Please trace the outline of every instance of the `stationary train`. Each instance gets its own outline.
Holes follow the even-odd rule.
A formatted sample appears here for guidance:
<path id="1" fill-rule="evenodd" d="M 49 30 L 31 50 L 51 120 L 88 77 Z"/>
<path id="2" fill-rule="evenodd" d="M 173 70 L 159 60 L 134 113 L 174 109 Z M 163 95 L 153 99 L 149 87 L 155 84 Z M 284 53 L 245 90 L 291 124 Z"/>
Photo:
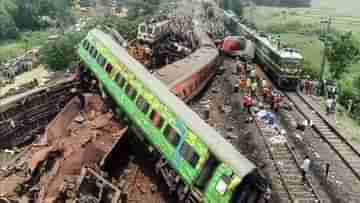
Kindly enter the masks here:
<path id="1" fill-rule="evenodd" d="M 185 74 L 180 78 L 162 79 L 164 83 L 150 73 L 138 62 L 133 58 L 107 34 L 97 29 L 90 31 L 85 39 L 79 44 L 78 53 L 82 61 L 83 69 L 82 74 L 93 77 L 97 82 L 103 94 L 115 104 L 115 112 L 126 117 L 131 123 L 134 132 L 153 149 L 151 154 L 159 159 L 156 169 L 166 178 L 166 182 L 170 187 L 170 191 L 176 192 L 181 202 L 197 202 L 218 203 L 222 202 L 247 203 L 253 203 L 261 201 L 268 185 L 266 180 L 257 169 L 255 165 L 238 151 L 218 133 L 208 125 L 180 99 L 192 98 L 191 94 L 187 95 L 187 90 L 172 84 L 181 84 L 175 80 L 182 81 L 194 75 L 199 75 L 199 80 L 191 80 L 199 83 L 206 74 L 196 74 L 199 70 L 190 71 L 190 67 L 186 70 L 193 73 Z M 209 57 L 219 54 L 204 44 L 203 51 L 208 50 Z M 186 98 L 181 97 L 183 92 Z M 212 64 L 212 60 L 206 63 Z M 175 96 L 172 91 L 180 97 Z M 187 66 L 191 65 L 190 61 Z"/>
<path id="2" fill-rule="evenodd" d="M 296 49 L 290 48 L 285 45 L 281 43 L 280 38 L 274 38 L 263 33 L 259 33 L 256 31 L 241 23 L 237 16 L 231 11 L 224 11 L 225 17 L 225 23 L 227 27 L 232 28 L 232 31 L 245 36 L 250 39 L 255 43 L 256 51 L 255 53 L 257 61 L 262 64 L 264 71 L 274 80 L 278 87 L 287 90 L 294 90 L 298 84 L 300 76 L 303 70 L 303 57 Z"/>

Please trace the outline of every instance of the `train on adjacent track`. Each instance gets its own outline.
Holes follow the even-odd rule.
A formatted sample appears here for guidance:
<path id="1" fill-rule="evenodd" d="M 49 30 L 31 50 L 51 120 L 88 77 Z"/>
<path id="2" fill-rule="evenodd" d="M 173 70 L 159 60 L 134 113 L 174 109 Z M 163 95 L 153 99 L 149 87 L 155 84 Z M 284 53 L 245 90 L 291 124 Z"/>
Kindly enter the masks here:
<path id="1" fill-rule="evenodd" d="M 250 28 L 244 24 L 240 22 L 239 18 L 230 10 L 228 11 L 224 11 L 225 17 L 225 25 L 237 34 L 243 35 L 252 40 L 255 45 L 256 49 L 255 56 L 255 60 L 262 65 L 262 67 L 264 70 L 271 78 L 278 87 L 285 90 L 295 90 L 298 84 L 301 75 L 303 71 L 303 56 L 296 50 L 292 48 L 287 47 L 285 44 L 281 43 L 280 37 L 275 38 L 267 35 L 264 33 L 260 33 Z"/>
<path id="2" fill-rule="evenodd" d="M 210 72 L 214 71 L 218 52 L 209 39 L 199 41 L 200 49 L 185 59 L 165 68 L 166 72 L 158 71 L 156 77 L 150 73 L 138 62 L 133 58 L 107 34 L 97 29 L 90 31 L 85 39 L 79 44 L 78 53 L 82 61 L 83 69 L 83 75 L 92 76 L 100 88 L 103 95 L 112 101 L 114 109 L 119 115 L 127 118 L 131 124 L 133 130 L 149 147 L 151 154 L 158 158 L 156 169 L 162 174 L 171 191 L 176 192 L 179 199 L 183 202 L 206 202 L 210 203 L 229 202 L 237 202 L 254 203 L 262 200 L 269 183 L 252 162 L 245 157 L 211 127 L 207 124 L 182 101 L 191 99 L 202 87 Z M 199 56 L 206 56 L 204 61 L 199 60 Z"/>

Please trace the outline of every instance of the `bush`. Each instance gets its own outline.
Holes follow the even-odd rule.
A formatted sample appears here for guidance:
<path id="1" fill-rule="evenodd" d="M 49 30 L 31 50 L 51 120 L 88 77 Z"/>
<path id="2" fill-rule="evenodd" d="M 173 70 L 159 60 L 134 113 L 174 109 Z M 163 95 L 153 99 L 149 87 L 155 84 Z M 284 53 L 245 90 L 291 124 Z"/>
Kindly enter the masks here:
<path id="1" fill-rule="evenodd" d="M 319 74 L 320 74 L 317 69 L 313 67 L 312 63 L 308 60 L 305 59 L 303 65 L 304 68 L 303 75 L 308 75 L 312 78 L 318 78 Z"/>
<path id="2" fill-rule="evenodd" d="M 360 123 L 360 90 L 357 86 L 356 88 L 357 79 L 354 80 L 356 81 L 346 80 L 339 80 L 337 84 L 338 84 L 339 92 L 339 103 L 346 107 L 349 106 L 350 101 L 352 101 L 352 108 L 350 116 L 356 120 Z"/>
<path id="3" fill-rule="evenodd" d="M 54 70 L 63 70 L 67 69 L 70 65 L 71 64 L 76 61 L 77 57 L 76 50 L 76 45 L 84 38 L 86 33 L 78 32 L 74 32 L 76 33 L 69 33 L 54 41 L 48 43 L 44 46 L 42 47 L 41 52 L 41 61 L 49 66 L 49 68 L 53 69 Z"/>
<path id="4" fill-rule="evenodd" d="M 19 33 L 14 20 L 10 14 L 0 5 L 0 39 L 13 39 L 17 37 Z"/>

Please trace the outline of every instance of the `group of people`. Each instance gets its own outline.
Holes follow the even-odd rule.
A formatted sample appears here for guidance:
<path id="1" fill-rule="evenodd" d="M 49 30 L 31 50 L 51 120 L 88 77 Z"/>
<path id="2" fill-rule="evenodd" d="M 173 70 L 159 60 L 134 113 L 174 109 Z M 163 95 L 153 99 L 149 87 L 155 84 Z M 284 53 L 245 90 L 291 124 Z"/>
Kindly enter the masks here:
<path id="1" fill-rule="evenodd" d="M 303 79 L 302 79 L 299 85 L 299 90 L 306 95 L 313 95 L 318 93 L 322 88 L 326 93 L 326 114 L 329 115 L 336 112 L 337 94 L 337 89 L 335 84 L 331 84 L 331 82 L 324 80 L 321 85 L 319 81 L 311 80 L 309 76 L 307 76 Z"/>
<path id="2" fill-rule="evenodd" d="M 257 77 L 256 68 L 248 63 L 247 62 L 243 64 L 238 60 L 237 67 L 237 71 L 240 75 L 240 89 L 245 95 L 243 98 L 243 107 L 247 109 L 249 113 L 251 109 L 255 104 L 257 99 L 262 97 L 264 103 L 270 103 L 271 110 L 277 112 L 280 106 L 283 96 L 279 93 L 275 91 L 272 87 L 270 83 L 268 83 L 266 79 L 261 77 Z"/>
<path id="3" fill-rule="evenodd" d="M 319 92 L 319 82 L 315 80 L 310 79 L 310 76 L 306 76 L 305 78 L 300 81 L 300 91 L 304 93 L 306 95 L 311 95 L 318 94 Z"/>

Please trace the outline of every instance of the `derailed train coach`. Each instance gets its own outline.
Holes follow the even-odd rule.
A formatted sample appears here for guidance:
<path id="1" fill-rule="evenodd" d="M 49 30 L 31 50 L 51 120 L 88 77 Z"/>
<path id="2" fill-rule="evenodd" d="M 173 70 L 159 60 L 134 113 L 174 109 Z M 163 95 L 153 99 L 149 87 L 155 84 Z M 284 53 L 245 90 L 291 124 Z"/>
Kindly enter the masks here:
<path id="1" fill-rule="evenodd" d="M 198 28 L 194 28 L 194 33 L 197 39 L 198 49 L 194 50 L 196 51 L 183 59 L 167 65 L 158 70 L 154 72 L 154 76 L 162 82 L 168 87 L 170 91 L 186 102 L 190 101 L 194 97 L 203 89 L 214 76 L 216 74 L 217 66 L 221 63 L 222 59 L 219 54 L 219 52 L 212 40 L 205 32 Z"/>
<path id="2" fill-rule="evenodd" d="M 260 173 L 254 164 L 245 157 L 187 106 L 181 99 L 172 94 L 168 87 L 151 74 L 138 62 L 134 59 L 108 35 L 100 30 L 95 29 L 90 31 L 85 39 L 79 44 L 78 53 L 84 66 L 84 72 L 90 75 L 96 79 L 102 90 L 115 104 L 115 111 L 124 114 L 130 120 L 132 127 L 140 138 L 155 150 L 152 152 L 159 160 L 156 168 L 166 180 L 166 184 L 170 187 L 170 191 L 176 192 L 180 201 L 187 202 L 206 202 L 210 203 L 229 202 L 237 202 L 253 203 L 262 201 L 267 187 L 267 181 Z M 161 119 L 155 120 L 159 115 Z"/>

